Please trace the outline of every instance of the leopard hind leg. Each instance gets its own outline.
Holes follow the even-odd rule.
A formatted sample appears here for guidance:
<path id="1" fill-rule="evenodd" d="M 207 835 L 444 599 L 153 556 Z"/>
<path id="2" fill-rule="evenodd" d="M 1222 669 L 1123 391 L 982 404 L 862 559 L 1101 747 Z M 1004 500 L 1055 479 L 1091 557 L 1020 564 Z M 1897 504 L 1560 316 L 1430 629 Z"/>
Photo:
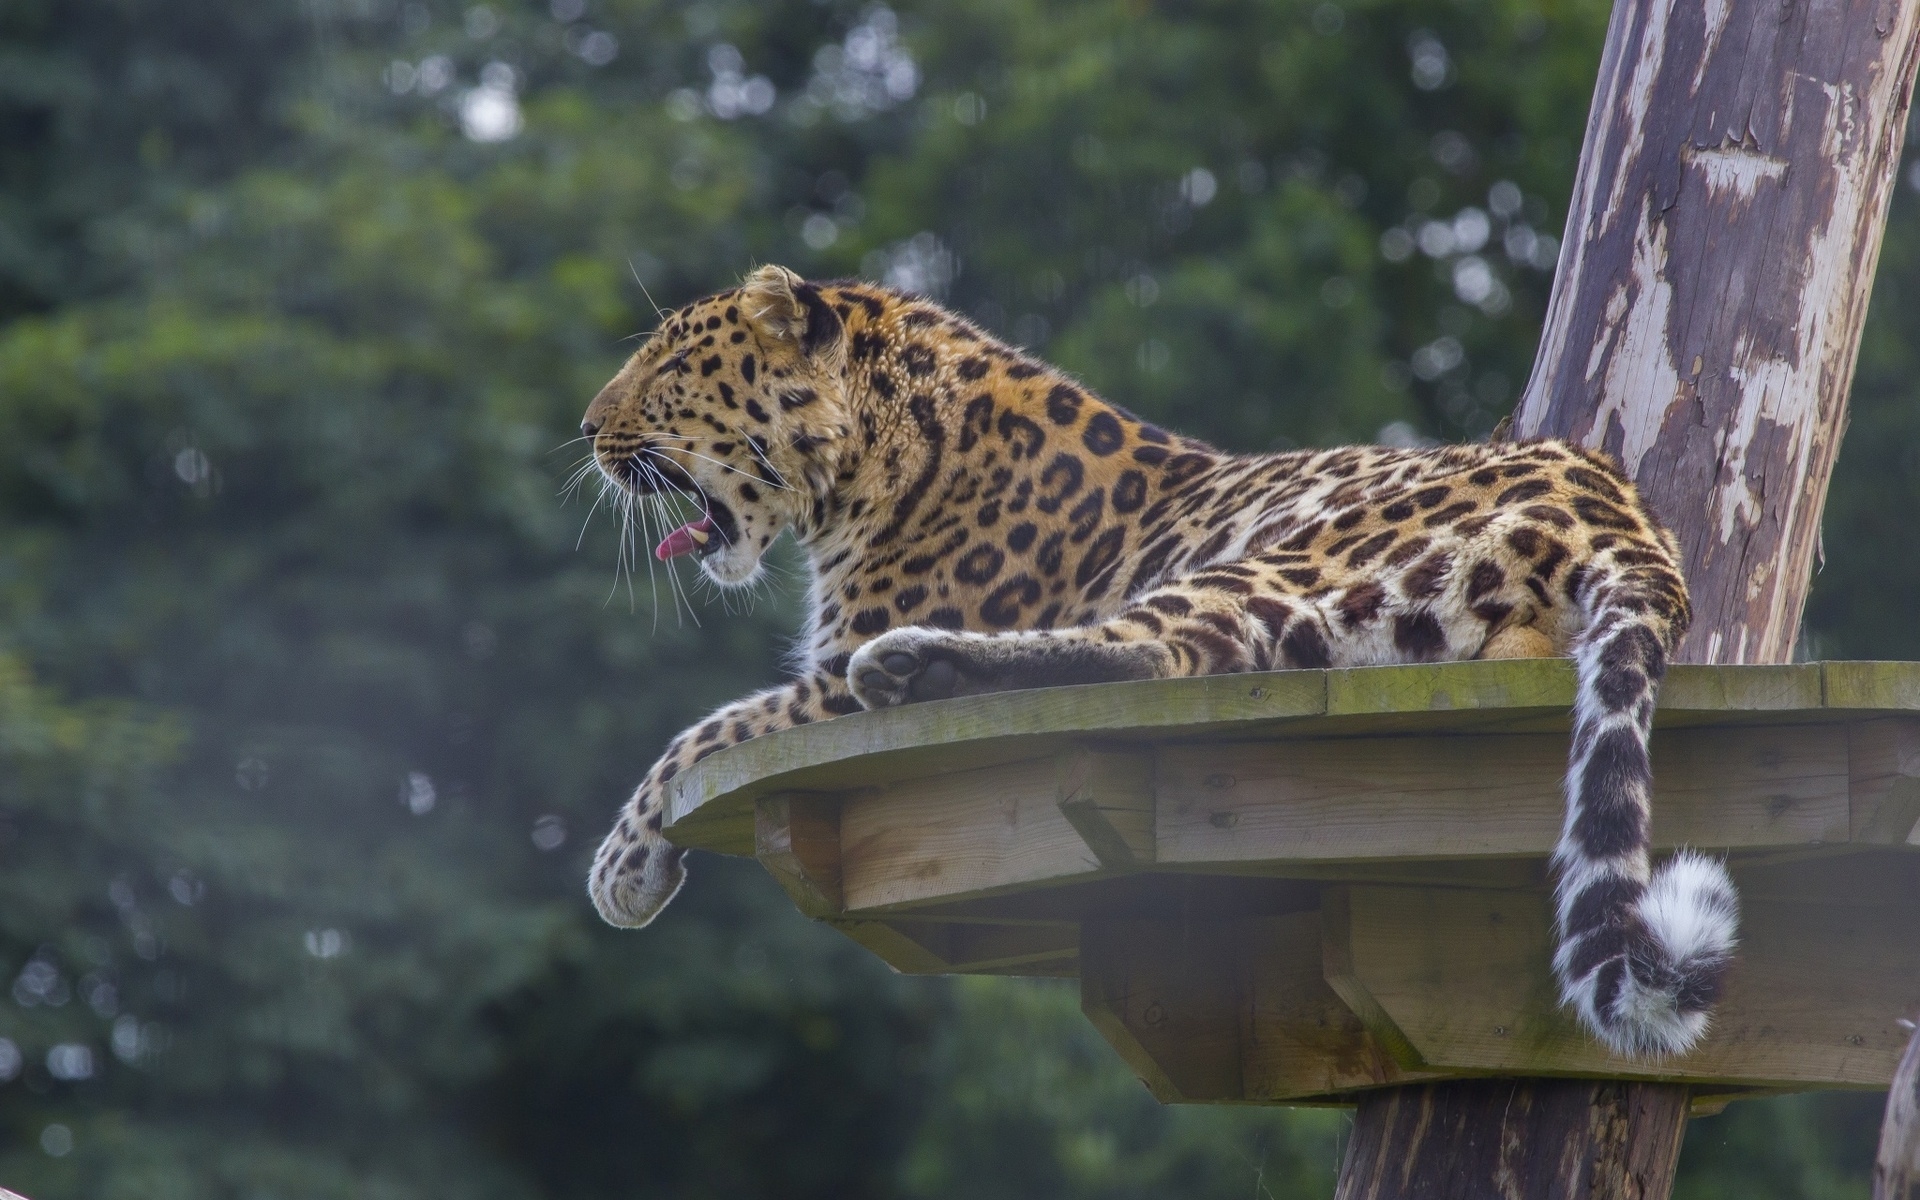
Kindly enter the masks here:
<path id="1" fill-rule="evenodd" d="M 1564 656 L 1565 650 L 1557 646 L 1549 634 L 1534 625 L 1515 625 L 1501 629 L 1490 635 L 1475 657 L 1482 660 L 1499 659 L 1553 657 Z"/>

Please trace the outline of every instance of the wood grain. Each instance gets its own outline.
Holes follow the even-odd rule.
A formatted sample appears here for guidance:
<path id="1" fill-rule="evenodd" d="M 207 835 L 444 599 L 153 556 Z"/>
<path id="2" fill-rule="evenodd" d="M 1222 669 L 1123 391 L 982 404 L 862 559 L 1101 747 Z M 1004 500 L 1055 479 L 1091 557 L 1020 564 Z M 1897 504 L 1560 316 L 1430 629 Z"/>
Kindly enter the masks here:
<path id="1" fill-rule="evenodd" d="M 941 973 L 1026 974 L 1032 966 L 1061 967 L 1061 975 L 1074 977 L 1079 950 L 1079 926 L 1069 923 L 1038 924 L 1017 926 L 966 924 L 902 919 L 883 922 L 890 930 L 910 939 L 942 962 Z"/>
<path id="2" fill-rule="evenodd" d="M 1574 1080 L 1479 1080 L 1390 1088 L 1360 1097 L 1335 1200 L 1653 1200 L 1664 1196 L 1677 1159 L 1689 1106 L 1685 1087 Z"/>
<path id="3" fill-rule="evenodd" d="M 1321 976 L 1321 917 L 1311 912 L 1199 924 L 1162 920 L 1091 923 L 1081 937 L 1082 1008 L 1156 1096 L 1165 1101 L 1323 1102 L 1353 1090 L 1431 1077 L 1402 1067 L 1371 1035 Z"/>
<path id="4" fill-rule="evenodd" d="M 1158 758 L 1158 857 L 1162 864 L 1235 861 L 1417 859 L 1550 854 L 1562 828 L 1566 739 L 1556 735 L 1496 735 L 1479 737 L 1350 739 L 1165 747 Z M 1654 841 L 1658 846 L 1791 847 L 1846 841 L 1849 835 L 1848 746 L 1844 727 L 1815 725 L 1743 729 L 1670 729 L 1654 738 Z"/>
<path id="5" fill-rule="evenodd" d="M 1081 746 L 1060 757 L 1055 763 L 1057 802 L 1063 814 L 1103 865 L 1116 870 L 1150 865 L 1156 858 L 1155 829 L 1155 757 L 1152 749 Z"/>
<path id="6" fill-rule="evenodd" d="M 1920 1036 L 1909 1041 L 1891 1081 L 1876 1153 L 1873 1175 L 1873 1200 L 1920 1200 Z"/>
<path id="7" fill-rule="evenodd" d="M 1614 8 L 1539 354 L 1514 421 L 1519 436 L 1561 436 L 1613 453 L 1680 539 L 1696 620 L 1677 657 L 1688 662 L 1781 663 L 1791 658 L 1819 535 L 1821 513 L 1840 437 L 1888 205 L 1896 180 L 1920 43 L 1920 5 L 1861 0 L 1783 6 L 1770 0 L 1732 0 L 1708 5 L 1622 0 Z"/>
<path id="8" fill-rule="evenodd" d="M 1320 913 L 1300 913 L 1243 921 L 1237 940 L 1243 985 L 1241 1034 L 1243 1091 L 1246 1099 L 1268 1102 L 1337 1097 L 1361 1089 L 1430 1078 L 1431 1074 L 1408 1068 L 1350 1009 L 1325 978 Z"/>
<path id="9" fill-rule="evenodd" d="M 1749 900 L 1740 958 L 1704 1043 L 1686 1056 L 1660 1062 L 1631 1062 L 1611 1057 L 1559 1007 L 1550 970 L 1549 908 L 1545 897 L 1513 892 L 1355 887 L 1342 907 L 1329 905 L 1328 939 L 1344 946 L 1351 977 L 1431 1069 L 1460 1073 L 1590 1076 L 1760 1087 L 1885 1086 L 1907 1038 L 1895 1019 L 1920 1006 L 1920 935 L 1901 906 L 1809 906 Z"/>
<path id="10" fill-rule="evenodd" d="M 817 918 L 834 915 L 843 908 L 839 832 L 839 800 L 835 797 L 783 793 L 761 798 L 756 806 L 755 856 L 804 915 Z"/>
<path id="11" fill-rule="evenodd" d="M 1920 718 L 1896 718 L 1855 724 L 1849 727 L 1849 787 L 1851 799 L 1851 840 L 1861 843 L 1913 846 L 1920 837 L 1920 737 Z"/>
<path id="12" fill-rule="evenodd" d="M 1238 1101 L 1245 1098 L 1241 1041 L 1243 985 L 1240 970 L 1237 922 L 1122 921 L 1085 923 L 1080 940 L 1082 1011 L 1161 1102 Z"/>
<path id="13" fill-rule="evenodd" d="M 874 789 L 848 798 L 841 811 L 842 888 L 848 912 L 882 909 L 926 901 L 985 896 L 1013 888 L 1091 878 L 1103 873 L 1103 864 L 1059 808 L 1052 759 L 962 771 Z"/>
<path id="14" fill-rule="evenodd" d="M 1058 688 L 916 705 L 881 712 L 857 714 L 758 738 L 710 756 L 674 779 L 665 833 L 679 845 L 735 854 L 754 852 L 754 800 L 778 791 L 845 792 L 923 777 L 1057 755 L 1087 743 L 1112 739 L 1136 748 L 1198 738 L 1304 739 L 1371 735 L 1462 735 L 1565 731 L 1572 692 L 1571 665 L 1564 660 L 1533 659 L 1269 673 Z M 1761 667 L 1682 666 L 1670 671 L 1662 689 L 1655 728 L 1816 723 L 1920 711 L 1920 663 L 1827 663 Z"/>

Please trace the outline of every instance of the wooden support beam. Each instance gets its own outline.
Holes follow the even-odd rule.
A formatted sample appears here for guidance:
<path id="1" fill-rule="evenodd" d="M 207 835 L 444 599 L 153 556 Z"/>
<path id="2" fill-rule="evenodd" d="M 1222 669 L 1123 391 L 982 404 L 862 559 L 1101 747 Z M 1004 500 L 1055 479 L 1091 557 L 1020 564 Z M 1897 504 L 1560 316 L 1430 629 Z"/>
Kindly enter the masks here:
<path id="1" fill-rule="evenodd" d="M 828 920 L 831 926 L 884 961 L 898 973 L 916 975 L 947 974 L 951 969 L 951 964 L 920 941 L 886 921 L 843 919 Z"/>
<path id="2" fill-rule="evenodd" d="M 1159 755 L 1159 861 L 1164 864 L 1232 862 L 1401 859 L 1550 854 L 1562 828 L 1567 737 L 1561 733 L 1461 737 L 1230 743 L 1164 747 Z M 1677 729 L 1654 737 L 1654 843 L 1718 848 L 1790 848 L 1846 842 L 1850 833 L 1847 730 L 1834 724 L 1754 729 Z"/>
<path id="3" fill-rule="evenodd" d="M 1893 718 L 1854 725 L 1849 730 L 1849 763 L 1851 806 L 1851 840 L 1860 843 L 1906 846 L 1920 844 L 1920 749 L 1920 718 Z"/>
<path id="4" fill-rule="evenodd" d="M 1907 1038 L 1895 1019 L 1920 1007 L 1920 934 L 1903 903 L 1828 907 L 1750 899 L 1741 956 L 1706 1040 L 1688 1056 L 1638 1063 L 1612 1057 L 1558 1005 L 1550 968 L 1550 911 L 1545 896 L 1513 892 L 1355 887 L 1327 905 L 1328 962 L 1342 968 L 1335 985 L 1383 1045 L 1404 1037 L 1412 1064 L 1452 1074 L 1576 1075 L 1745 1087 L 1884 1086 Z"/>
<path id="5" fill-rule="evenodd" d="M 1081 933 L 1082 1009 L 1156 1097 L 1166 1102 L 1265 1102 L 1334 1101 L 1351 1090 L 1430 1077 L 1405 1068 L 1375 1040 L 1322 977 L 1321 920 L 1316 912 L 1228 920 L 1141 920 L 1088 923 Z"/>
<path id="6" fill-rule="evenodd" d="M 1376 985 L 1355 961 L 1354 919 L 1351 911 L 1352 888 L 1332 886 L 1324 890 L 1319 935 L 1324 980 L 1371 1038 L 1402 1070 L 1415 1071 L 1428 1067 L 1419 1049 L 1374 992 Z"/>
<path id="7" fill-rule="evenodd" d="M 1244 1099 L 1240 1013 L 1243 991 L 1236 944 L 1239 922 L 1124 921 L 1086 923 L 1081 934 L 1082 1011 L 1161 1102 L 1239 1101 Z"/>
<path id="8" fill-rule="evenodd" d="M 758 800 L 755 812 L 755 857 L 779 883 L 803 914 L 821 919 L 839 913 L 843 906 L 840 853 L 840 802 L 834 797 L 781 793 Z"/>
<path id="9" fill-rule="evenodd" d="M 999 765 L 877 787 L 848 798 L 841 813 L 842 881 L 848 911 L 884 909 L 1097 877 L 1106 867 L 1061 809 L 1051 758 Z"/>
<path id="10" fill-rule="evenodd" d="M 1369 1030 L 1324 978 L 1323 921 L 1316 912 L 1246 920 L 1237 936 L 1244 987 L 1241 1036 L 1243 1091 L 1247 1100 L 1268 1102 L 1320 1098 L 1342 1098 L 1355 1090 L 1430 1078 L 1429 1074 L 1412 1068 Z"/>
<path id="11" fill-rule="evenodd" d="M 863 922 L 862 925 L 882 925 L 894 935 L 908 939 L 941 962 L 939 973 L 1026 974 L 1021 968 L 1045 967 L 1053 973 L 1074 977 L 1079 949 L 1079 926 L 1069 923 L 1012 926 L 968 924 L 911 920 L 892 920 L 883 922 Z M 925 973 L 910 965 L 897 968 L 906 973 Z M 905 961 L 917 965 L 917 959 L 909 953 Z"/>
<path id="12" fill-rule="evenodd" d="M 1111 749 L 1099 747 L 1078 747 L 1056 761 L 1057 803 L 1064 816 L 1085 841 L 1103 866 L 1116 870 L 1151 865 L 1156 859 L 1155 828 L 1155 761 L 1152 749 Z"/>

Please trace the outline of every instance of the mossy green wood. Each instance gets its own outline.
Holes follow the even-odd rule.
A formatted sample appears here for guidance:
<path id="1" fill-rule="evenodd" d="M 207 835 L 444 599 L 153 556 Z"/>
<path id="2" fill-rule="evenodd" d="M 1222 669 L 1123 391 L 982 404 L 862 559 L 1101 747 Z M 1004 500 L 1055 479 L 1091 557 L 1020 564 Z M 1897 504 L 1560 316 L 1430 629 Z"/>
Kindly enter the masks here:
<path id="1" fill-rule="evenodd" d="M 1920 664 L 1846 663 L 1672 669 L 1656 716 L 1654 842 L 1726 853 L 1749 905 L 1745 949 L 1715 1030 L 1697 1054 L 1653 1065 L 1609 1059 L 1556 1007 L 1549 973 L 1545 859 L 1556 837 L 1574 674 L 1566 660 L 1515 660 L 1211 677 L 1008 693 L 860 714 L 769 736 L 712 755 L 676 779 L 666 833 L 680 845 L 758 856 L 804 911 L 835 926 L 902 971 L 1079 976 L 1088 1016 L 1165 1100 L 1334 1103 L 1370 1086 L 1481 1074 L 1564 1074 L 1685 1081 L 1712 1094 L 1885 1083 L 1902 1040 L 1893 1020 L 1920 1002 L 1920 928 L 1898 917 L 1920 893 Z"/>
<path id="2" fill-rule="evenodd" d="M 852 715 L 765 736 L 711 755 L 677 777 L 671 789 L 666 833 L 679 845 L 738 855 L 753 855 L 753 801 L 780 791 L 841 791 L 1046 756 L 1082 742 L 1162 743 L 1199 740 L 1564 731 L 1575 693 L 1572 664 L 1555 658 L 1405 666 L 1278 672 L 1055 688 L 965 698 Z M 1872 713 L 1920 713 L 1920 663 L 1843 662 L 1768 666 L 1675 666 L 1663 685 L 1655 728 L 1701 725 L 1816 723 Z"/>

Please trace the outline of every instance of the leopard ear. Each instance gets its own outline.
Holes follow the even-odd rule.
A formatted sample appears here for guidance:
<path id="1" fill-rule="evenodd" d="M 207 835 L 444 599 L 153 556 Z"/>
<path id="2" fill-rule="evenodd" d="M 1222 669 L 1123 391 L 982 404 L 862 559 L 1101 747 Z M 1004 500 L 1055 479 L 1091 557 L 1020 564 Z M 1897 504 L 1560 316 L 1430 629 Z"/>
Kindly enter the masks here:
<path id="1" fill-rule="evenodd" d="M 819 289 L 784 267 L 770 264 L 753 270 L 744 283 L 741 292 L 742 310 L 762 334 L 771 340 L 793 343 L 804 355 L 813 356 L 839 343 L 844 333 L 844 328 L 838 316 L 820 295 Z"/>

